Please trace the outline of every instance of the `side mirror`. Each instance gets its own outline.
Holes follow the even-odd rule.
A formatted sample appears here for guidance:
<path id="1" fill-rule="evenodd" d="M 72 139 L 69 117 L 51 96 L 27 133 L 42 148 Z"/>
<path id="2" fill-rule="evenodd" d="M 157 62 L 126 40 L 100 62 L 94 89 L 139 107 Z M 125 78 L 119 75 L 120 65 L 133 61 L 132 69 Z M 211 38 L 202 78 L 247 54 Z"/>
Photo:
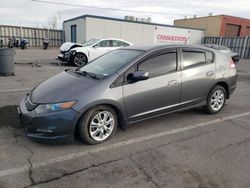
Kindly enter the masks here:
<path id="1" fill-rule="evenodd" d="M 98 45 L 94 45 L 93 48 L 97 48 L 101 47 L 97 44 Z"/>
<path id="2" fill-rule="evenodd" d="M 149 73 L 144 71 L 138 70 L 140 71 L 137 71 L 133 73 L 128 74 L 127 76 L 127 80 L 133 82 L 135 82 L 143 80 L 147 80 L 149 77 Z"/>

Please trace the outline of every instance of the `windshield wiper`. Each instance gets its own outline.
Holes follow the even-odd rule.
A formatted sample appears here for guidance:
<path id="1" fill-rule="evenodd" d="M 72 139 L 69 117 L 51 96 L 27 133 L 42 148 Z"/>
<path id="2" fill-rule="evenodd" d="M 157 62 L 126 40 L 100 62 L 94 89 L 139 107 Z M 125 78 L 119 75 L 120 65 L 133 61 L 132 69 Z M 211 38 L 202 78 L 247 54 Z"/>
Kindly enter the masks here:
<path id="1" fill-rule="evenodd" d="M 80 71 L 76 69 L 75 72 L 75 73 L 85 76 L 85 75 L 89 75 L 91 77 L 95 79 L 99 79 L 96 74 L 90 72 L 84 71 Z"/>
<path id="2" fill-rule="evenodd" d="M 93 73 L 85 71 L 81 71 L 84 73 L 90 76 L 95 79 L 98 79 L 97 75 Z"/>

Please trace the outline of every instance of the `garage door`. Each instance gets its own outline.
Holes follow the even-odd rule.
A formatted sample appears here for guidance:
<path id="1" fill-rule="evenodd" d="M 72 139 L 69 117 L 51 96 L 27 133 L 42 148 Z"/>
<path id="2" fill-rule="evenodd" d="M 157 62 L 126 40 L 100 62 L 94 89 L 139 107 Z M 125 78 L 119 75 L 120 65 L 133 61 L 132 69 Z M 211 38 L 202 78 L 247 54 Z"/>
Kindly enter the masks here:
<path id="1" fill-rule="evenodd" d="M 247 27 L 246 30 L 246 36 L 250 36 L 250 27 Z"/>
<path id="2" fill-rule="evenodd" d="M 225 32 L 225 36 L 228 37 L 234 37 L 239 36 L 240 32 L 241 25 L 240 27 L 240 25 L 226 24 Z"/>

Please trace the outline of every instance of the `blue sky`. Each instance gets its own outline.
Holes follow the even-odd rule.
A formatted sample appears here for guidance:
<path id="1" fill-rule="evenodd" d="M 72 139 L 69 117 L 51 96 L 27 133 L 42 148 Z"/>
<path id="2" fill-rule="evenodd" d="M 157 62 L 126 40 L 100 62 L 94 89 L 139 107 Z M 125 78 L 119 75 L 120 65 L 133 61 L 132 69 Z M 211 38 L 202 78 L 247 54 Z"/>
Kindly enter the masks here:
<path id="1" fill-rule="evenodd" d="M 19 25 L 26 26 L 43 27 L 48 23 L 49 17 L 58 16 L 60 13 L 61 21 L 84 14 L 89 14 L 113 17 L 122 18 L 126 15 L 131 15 L 139 17 L 151 17 L 153 22 L 165 24 L 172 24 L 174 19 L 179 19 L 184 18 L 184 15 L 190 15 L 207 16 L 211 11 L 214 15 L 219 14 L 225 14 L 242 17 L 250 18 L 250 4 L 249 0 L 219 0 L 205 0 L 180 0 L 176 1 L 170 0 L 117 0 L 110 1 L 98 0 L 47 0 L 53 2 L 57 2 L 70 3 L 88 6 L 93 6 L 107 8 L 116 8 L 130 10 L 157 12 L 165 12 L 173 15 L 167 15 L 149 14 L 104 10 L 92 8 L 81 8 L 59 5 L 55 5 L 40 3 L 29 0 L 0 0 L 0 24 L 9 25 Z M 180 15 L 175 15 L 176 14 L 182 14 Z"/>

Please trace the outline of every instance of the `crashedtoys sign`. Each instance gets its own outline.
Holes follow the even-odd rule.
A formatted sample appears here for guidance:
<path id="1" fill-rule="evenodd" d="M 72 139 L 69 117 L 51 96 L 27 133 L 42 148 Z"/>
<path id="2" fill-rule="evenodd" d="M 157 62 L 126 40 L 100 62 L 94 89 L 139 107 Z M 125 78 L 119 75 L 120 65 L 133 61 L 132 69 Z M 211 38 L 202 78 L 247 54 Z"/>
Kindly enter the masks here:
<path id="1" fill-rule="evenodd" d="M 202 30 L 198 30 L 182 28 L 170 27 L 155 27 L 154 34 L 154 42 L 156 43 L 160 43 L 164 42 L 169 43 L 173 43 L 192 44 L 201 44 L 203 36 L 204 36 L 204 31 Z"/>

